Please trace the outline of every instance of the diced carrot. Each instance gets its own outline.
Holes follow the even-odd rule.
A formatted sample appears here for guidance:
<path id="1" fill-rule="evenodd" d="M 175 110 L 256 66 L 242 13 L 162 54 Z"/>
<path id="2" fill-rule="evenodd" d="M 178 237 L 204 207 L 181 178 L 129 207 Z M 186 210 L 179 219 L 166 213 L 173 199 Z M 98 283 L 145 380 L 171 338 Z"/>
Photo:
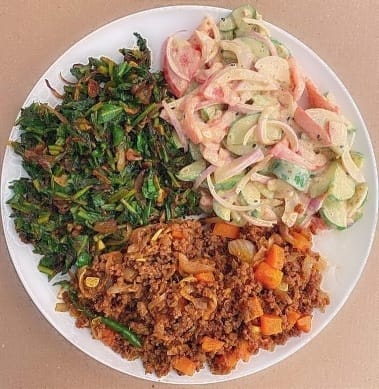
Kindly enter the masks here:
<path id="1" fill-rule="evenodd" d="M 289 310 L 286 315 L 287 317 L 287 328 L 290 329 L 295 325 L 297 321 L 301 316 L 302 315 L 298 312 L 294 310 Z"/>
<path id="2" fill-rule="evenodd" d="M 191 376 L 195 373 L 196 369 L 196 363 L 194 362 L 190 359 L 186 357 L 179 357 L 175 359 L 174 358 L 172 365 L 174 369 L 175 369 L 182 374 Z"/>
<path id="3" fill-rule="evenodd" d="M 201 346 L 203 351 L 206 352 L 216 352 L 220 350 L 223 346 L 225 342 L 219 340 L 215 338 L 212 338 L 208 336 L 204 336 L 201 341 Z"/>
<path id="4" fill-rule="evenodd" d="M 257 267 L 255 270 L 254 274 L 256 279 L 263 284 L 266 288 L 271 289 L 276 289 L 280 284 L 282 280 L 283 274 L 281 270 L 277 269 L 274 268 L 265 262 L 261 262 Z"/>
<path id="5" fill-rule="evenodd" d="M 207 272 L 201 272 L 194 275 L 194 276 L 199 282 L 212 283 L 216 280 L 215 279 L 213 272 L 209 272 L 211 271 Z"/>
<path id="6" fill-rule="evenodd" d="M 293 247 L 301 251 L 306 251 L 310 249 L 311 247 L 311 240 L 303 234 L 295 231 L 293 231 L 290 233 L 294 239 L 293 243 Z"/>
<path id="7" fill-rule="evenodd" d="M 182 239 L 184 238 L 184 234 L 182 230 L 178 229 L 174 229 L 171 234 L 174 239 Z"/>
<path id="8" fill-rule="evenodd" d="M 248 306 L 250 310 L 250 313 L 251 319 L 254 319 L 259 317 L 263 315 L 264 312 L 259 298 L 255 296 L 249 299 Z"/>
<path id="9" fill-rule="evenodd" d="M 239 359 L 239 351 L 236 349 L 232 351 L 230 351 L 222 355 L 218 359 L 218 363 L 221 367 L 221 371 L 225 374 L 229 372 L 233 369 L 234 369 Z"/>
<path id="10" fill-rule="evenodd" d="M 262 335 L 273 335 L 278 334 L 282 332 L 282 320 L 279 316 L 271 314 L 265 314 L 260 317 L 261 331 Z"/>
<path id="11" fill-rule="evenodd" d="M 295 110 L 294 118 L 295 122 L 302 128 L 307 135 L 313 139 L 321 141 L 328 145 L 330 144 L 330 137 L 326 129 L 322 127 L 317 123 L 299 106 Z"/>
<path id="12" fill-rule="evenodd" d="M 308 315 L 301 317 L 296 321 L 296 325 L 298 329 L 302 331 L 307 333 L 310 332 L 311 328 L 312 315 Z"/>
<path id="13" fill-rule="evenodd" d="M 306 79 L 305 85 L 307 90 L 309 107 L 312 108 L 321 108 L 332 111 L 338 113 L 340 108 L 331 102 L 323 95 L 321 93 L 316 86 L 310 79 Z"/>
<path id="14" fill-rule="evenodd" d="M 238 345 L 238 352 L 239 358 L 243 360 L 245 362 L 247 362 L 251 356 L 252 352 L 252 349 L 247 340 L 244 339 L 240 341 Z"/>
<path id="15" fill-rule="evenodd" d="M 216 235 L 223 237 L 232 239 L 236 239 L 239 237 L 240 229 L 239 227 L 225 222 L 216 222 L 214 226 L 213 233 Z"/>
<path id="16" fill-rule="evenodd" d="M 274 243 L 269 249 L 266 254 L 265 262 L 271 266 L 275 268 L 280 270 L 283 268 L 285 260 L 284 249 L 280 246 Z"/>
<path id="17" fill-rule="evenodd" d="M 101 341 L 105 344 L 109 346 L 112 346 L 115 340 L 116 335 L 114 331 L 106 327 L 101 330 Z"/>

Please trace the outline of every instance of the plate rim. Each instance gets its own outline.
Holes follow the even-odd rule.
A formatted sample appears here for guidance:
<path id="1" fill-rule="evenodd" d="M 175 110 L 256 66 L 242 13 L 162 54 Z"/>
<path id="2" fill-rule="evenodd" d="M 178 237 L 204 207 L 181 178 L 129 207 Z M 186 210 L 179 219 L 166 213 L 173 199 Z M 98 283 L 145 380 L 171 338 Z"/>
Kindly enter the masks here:
<path id="1" fill-rule="evenodd" d="M 176 380 L 171 380 L 169 376 L 159 377 L 146 373 L 142 376 L 131 371 L 124 371 L 103 360 L 77 344 L 62 331 L 54 325 L 54 321 L 49 312 L 38 301 L 37 297 L 30 288 L 27 281 L 22 272 L 22 268 L 13 258 L 10 247 L 11 243 L 9 234 L 4 227 L 7 220 L 8 211 L 4 191 L 11 182 L 5 180 L 4 164 L 12 150 L 6 145 L 2 163 L 1 182 L 1 202 L 2 226 L 9 256 L 19 278 L 28 296 L 39 311 L 53 328 L 66 340 L 89 357 L 111 368 L 131 376 L 149 381 L 176 384 L 199 384 L 200 382 L 186 382 L 180 379 Z M 364 260 L 360 264 L 359 269 L 342 298 L 327 319 L 317 330 L 313 330 L 292 348 L 291 352 L 279 357 L 275 357 L 273 352 L 269 363 L 264 367 L 258 370 L 230 377 L 230 375 L 220 376 L 211 375 L 219 378 L 201 382 L 203 384 L 217 383 L 234 380 L 255 374 L 272 366 L 289 357 L 305 346 L 329 325 L 347 301 L 359 281 L 369 258 L 376 232 L 378 220 L 378 207 L 372 219 L 373 227 L 370 234 L 368 244 L 366 248 Z M 66 56 L 84 41 L 101 32 L 112 25 L 133 17 L 142 17 L 146 14 L 186 9 L 196 11 L 230 12 L 231 9 L 213 6 L 184 4 L 150 8 L 119 17 L 99 26 L 89 33 L 81 37 L 73 43 L 49 65 L 32 87 L 24 101 L 22 107 L 28 103 L 36 87 L 45 76 L 55 66 Z M 370 157 L 373 163 L 373 173 L 374 177 L 373 188 L 374 201 L 378 204 L 378 178 L 377 165 L 372 141 L 366 124 L 357 104 L 342 81 L 331 67 L 312 49 L 295 36 L 275 24 L 265 21 L 269 28 L 273 27 L 308 53 L 327 70 L 341 88 L 355 112 L 360 121 L 361 126 L 367 140 Z M 9 136 L 15 133 L 16 125 L 10 131 Z M 19 110 L 17 117 L 21 114 Z"/>

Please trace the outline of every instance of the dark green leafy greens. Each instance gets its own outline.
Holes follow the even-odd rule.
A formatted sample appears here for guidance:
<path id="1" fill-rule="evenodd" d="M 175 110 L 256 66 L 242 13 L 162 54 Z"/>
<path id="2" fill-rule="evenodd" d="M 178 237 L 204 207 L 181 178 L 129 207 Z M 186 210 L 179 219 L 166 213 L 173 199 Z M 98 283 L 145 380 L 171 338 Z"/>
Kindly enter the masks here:
<path id="1" fill-rule="evenodd" d="M 66 83 L 61 103 L 54 108 L 46 104 L 34 103 L 23 109 L 17 123 L 21 131 L 20 140 L 12 143 L 15 152 L 22 157 L 22 165 L 29 176 L 12 182 L 13 197 L 7 202 L 12 208 L 15 227 L 22 240 L 34 244 L 34 252 L 43 255 L 38 268 L 51 278 L 58 273 L 68 271 L 74 264 L 79 267 L 90 264 L 93 257 L 101 252 L 112 251 L 124 245 L 132 228 L 160 220 L 166 221 L 170 219 L 197 213 L 199 200 L 189 184 L 176 179 L 175 173 L 192 161 L 190 154 L 178 148 L 172 128 L 159 117 L 160 102 L 169 95 L 162 74 L 150 72 L 150 53 L 144 39 L 136 33 L 138 48 L 120 50 L 124 57 L 123 62 L 117 63 L 106 57 L 90 58 L 87 64 L 74 64 L 70 73 L 77 79 L 75 83 Z M 60 95 L 47 83 L 55 95 Z"/>

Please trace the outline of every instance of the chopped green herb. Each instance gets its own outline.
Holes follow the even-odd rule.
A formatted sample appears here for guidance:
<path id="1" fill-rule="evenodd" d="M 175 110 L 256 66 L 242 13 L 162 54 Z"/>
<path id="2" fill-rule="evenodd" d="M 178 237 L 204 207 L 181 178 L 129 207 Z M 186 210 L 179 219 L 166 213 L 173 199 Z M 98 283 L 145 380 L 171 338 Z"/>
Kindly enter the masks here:
<path id="1" fill-rule="evenodd" d="M 75 64 L 71 69 L 71 73 L 78 81 L 74 84 L 65 85 L 62 102 L 55 107 L 36 102 L 22 109 L 17 123 L 21 132 L 20 139 L 12 144 L 14 151 L 22 157 L 22 165 L 29 177 L 20 179 L 11 183 L 13 195 L 8 202 L 11 208 L 16 230 L 24 242 L 33 244 L 35 253 L 43 255 L 38 268 L 51 278 L 60 273 L 66 273 L 74 264 L 78 267 L 89 265 L 95 255 L 122 247 L 126 242 L 126 235 L 121 232 L 126 226 L 135 227 L 161 220 L 168 220 L 198 212 L 199 198 L 191 189 L 192 184 L 177 180 L 175 175 L 182 168 L 192 162 L 191 153 L 185 153 L 175 144 L 173 128 L 159 117 L 161 99 L 170 97 L 162 73 L 150 72 L 150 54 L 145 39 L 136 34 L 138 48 L 120 50 L 125 60 L 118 64 L 106 57 L 89 58 L 87 64 Z M 118 227 L 100 235 L 95 229 L 95 223 L 103 223 L 111 220 L 116 221 Z"/>

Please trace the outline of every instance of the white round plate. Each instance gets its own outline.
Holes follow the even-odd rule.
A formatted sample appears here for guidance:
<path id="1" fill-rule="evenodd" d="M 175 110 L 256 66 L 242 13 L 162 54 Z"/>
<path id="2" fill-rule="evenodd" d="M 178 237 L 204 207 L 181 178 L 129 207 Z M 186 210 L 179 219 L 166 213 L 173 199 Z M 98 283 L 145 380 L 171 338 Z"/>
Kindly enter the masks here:
<path id="1" fill-rule="evenodd" d="M 145 379 L 169 383 L 192 384 L 214 383 L 233 379 L 252 374 L 279 362 L 301 348 L 320 332 L 333 318 L 345 302 L 355 285 L 365 265 L 373 240 L 377 217 L 378 191 L 374 156 L 367 129 L 355 103 L 342 83 L 327 65 L 313 52 L 297 39 L 275 26 L 267 24 L 275 38 L 287 45 L 302 67 L 306 74 L 310 76 L 322 90 L 331 91 L 343 112 L 356 126 L 357 134 L 354 148 L 367 156 L 364 171 L 369 187 L 369 194 L 363 218 L 349 229 L 339 232 L 327 232 L 315 239 L 315 246 L 328 260 L 330 265 L 324 279 L 323 288 L 330 293 L 331 303 L 323 314 L 315 312 L 312 332 L 290 340 L 286 345 L 277 347 L 274 352 L 261 351 L 257 356 L 253 356 L 248 363 L 240 362 L 235 370 L 228 375 L 212 375 L 208 369 L 204 369 L 191 377 L 180 376 L 173 372 L 159 379 L 154 375 L 146 375 L 140 360 L 131 362 L 123 359 L 100 342 L 92 339 L 88 330 L 80 330 L 75 327 L 73 318 L 67 314 L 55 312 L 57 289 L 48 283 L 45 276 L 37 270 L 38 257 L 32 252 L 32 247 L 21 242 L 15 230 L 6 201 L 10 198 L 11 192 L 8 188 L 9 182 L 25 174 L 22 170 L 20 160 L 8 146 L 5 154 L 1 184 L 1 206 L 5 236 L 13 263 L 24 286 L 33 301 L 49 322 L 69 341 L 91 357 L 121 372 Z M 44 79 L 48 79 L 59 91 L 62 84 L 59 73 L 69 78 L 69 70 L 73 63 L 86 62 L 89 56 L 96 57 L 105 55 L 121 62 L 122 57 L 118 52 L 119 48 L 135 46 L 134 32 L 138 32 L 147 39 L 153 54 L 153 67 L 159 70 L 161 46 L 167 36 L 179 31 L 194 29 L 206 15 L 213 16 L 216 20 L 231 11 L 225 9 L 201 6 L 171 6 L 142 12 L 125 17 L 110 23 L 85 37 L 64 53 L 46 72 L 37 83 L 25 101 L 24 107 L 35 101 L 48 102 L 53 105 L 57 103 L 45 84 Z M 18 129 L 12 128 L 11 139 L 18 138 Z"/>

